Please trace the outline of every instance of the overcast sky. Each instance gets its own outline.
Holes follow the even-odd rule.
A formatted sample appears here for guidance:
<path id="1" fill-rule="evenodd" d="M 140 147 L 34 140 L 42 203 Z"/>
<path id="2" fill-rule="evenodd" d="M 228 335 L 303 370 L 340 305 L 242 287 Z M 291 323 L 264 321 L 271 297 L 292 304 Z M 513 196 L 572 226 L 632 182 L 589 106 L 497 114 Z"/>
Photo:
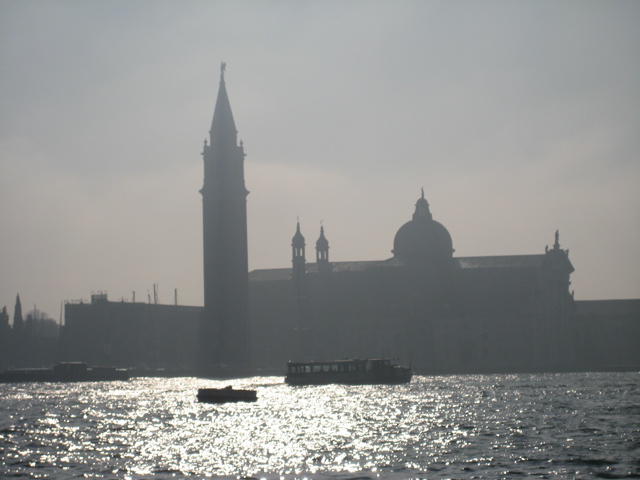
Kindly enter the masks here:
<path id="1" fill-rule="evenodd" d="M 145 300 L 158 283 L 160 303 L 172 303 L 177 288 L 179 304 L 202 305 L 202 144 L 208 134 L 218 87 L 220 61 L 227 61 L 226 82 L 238 132 L 245 145 L 250 269 L 290 266 L 292 236 L 299 217 L 311 261 L 322 220 L 330 246 L 330 260 L 378 260 L 390 257 L 396 230 L 410 219 L 423 186 L 433 214 L 451 233 L 456 256 L 541 254 L 559 229 L 561 248 L 570 248 L 576 299 L 640 298 L 640 1 L 193 1 L 0 1 L 0 306 L 7 305 L 11 317 L 17 292 L 26 311 L 36 306 L 58 320 L 62 300 L 89 299 L 92 292 L 107 291 L 110 299 Z"/>

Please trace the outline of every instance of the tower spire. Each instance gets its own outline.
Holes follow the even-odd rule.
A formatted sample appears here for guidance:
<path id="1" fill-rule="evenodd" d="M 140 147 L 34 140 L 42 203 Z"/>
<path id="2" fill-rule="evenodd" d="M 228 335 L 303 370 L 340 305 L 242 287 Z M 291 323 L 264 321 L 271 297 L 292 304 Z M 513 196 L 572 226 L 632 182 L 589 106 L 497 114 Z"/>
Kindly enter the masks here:
<path id="1" fill-rule="evenodd" d="M 222 61 L 220 69 L 220 81 L 216 103 L 210 131 L 210 144 L 212 145 L 216 142 L 223 142 L 237 146 L 237 132 L 226 88 L 224 75 L 226 70 L 226 63 Z"/>

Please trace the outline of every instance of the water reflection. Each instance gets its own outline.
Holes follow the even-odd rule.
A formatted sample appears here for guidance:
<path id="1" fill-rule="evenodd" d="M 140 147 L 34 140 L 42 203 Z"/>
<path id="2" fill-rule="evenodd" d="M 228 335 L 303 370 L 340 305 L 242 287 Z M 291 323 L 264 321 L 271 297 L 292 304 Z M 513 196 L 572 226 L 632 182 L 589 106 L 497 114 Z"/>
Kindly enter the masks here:
<path id="1" fill-rule="evenodd" d="M 325 386 L 291 387 L 284 385 L 281 377 L 258 377 L 231 382 L 238 388 L 252 388 L 258 391 L 257 403 L 206 404 L 195 401 L 198 387 L 222 388 L 230 383 L 192 379 L 140 379 L 115 383 L 0 385 L 4 396 L 1 441 L 7 464 L 0 473 L 45 473 L 62 469 L 73 475 L 91 474 L 105 477 L 193 475 L 206 476 L 295 476 L 357 473 L 372 477 L 406 478 L 413 476 L 473 476 L 492 479 L 496 476 L 590 474 L 604 469 L 640 473 L 634 461 L 640 432 L 638 374 L 618 374 L 617 381 L 602 373 L 585 380 L 585 375 L 418 377 L 410 384 L 395 386 Z"/>

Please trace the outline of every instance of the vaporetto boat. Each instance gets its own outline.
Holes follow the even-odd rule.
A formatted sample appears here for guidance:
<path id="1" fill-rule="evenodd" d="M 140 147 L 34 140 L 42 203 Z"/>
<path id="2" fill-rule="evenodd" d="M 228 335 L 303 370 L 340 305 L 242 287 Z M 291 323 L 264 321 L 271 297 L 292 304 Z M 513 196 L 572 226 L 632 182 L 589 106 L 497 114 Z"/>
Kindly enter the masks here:
<path id="1" fill-rule="evenodd" d="M 285 382 L 290 385 L 347 384 L 359 385 L 368 384 L 400 384 L 410 382 L 412 377 L 412 368 L 393 364 L 390 359 L 383 358 L 381 359 L 350 359 L 331 361 L 305 362 L 288 362 Z"/>

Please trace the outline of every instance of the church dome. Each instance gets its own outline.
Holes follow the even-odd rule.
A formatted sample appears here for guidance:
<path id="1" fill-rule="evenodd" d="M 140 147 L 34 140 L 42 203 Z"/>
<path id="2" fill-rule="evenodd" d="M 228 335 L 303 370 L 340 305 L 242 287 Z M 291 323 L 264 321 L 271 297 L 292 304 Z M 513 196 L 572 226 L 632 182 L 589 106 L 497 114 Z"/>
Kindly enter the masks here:
<path id="1" fill-rule="evenodd" d="M 452 258 L 453 250 L 451 236 L 445 227 L 440 223 L 432 219 L 428 203 L 422 191 L 422 196 L 417 202 L 413 219 L 400 227 L 395 236 L 393 253 L 395 257 L 406 263 L 441 263 Z"/>

